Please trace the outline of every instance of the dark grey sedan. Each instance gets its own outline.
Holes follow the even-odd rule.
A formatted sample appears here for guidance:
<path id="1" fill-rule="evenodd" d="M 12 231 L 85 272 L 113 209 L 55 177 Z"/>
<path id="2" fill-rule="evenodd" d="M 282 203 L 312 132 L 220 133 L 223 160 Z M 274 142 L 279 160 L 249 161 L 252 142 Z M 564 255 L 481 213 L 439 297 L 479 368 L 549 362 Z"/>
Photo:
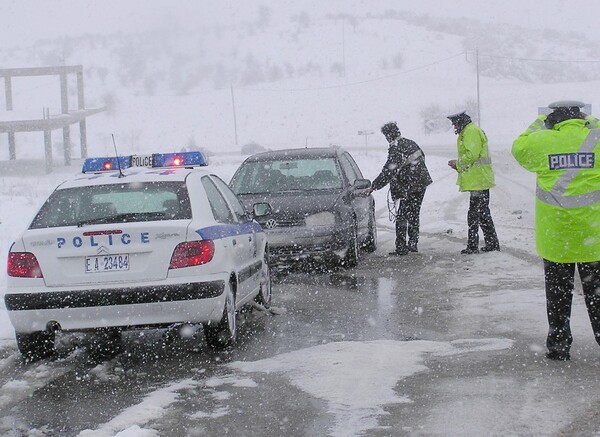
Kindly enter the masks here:
<path id="1" fill-rule="evenodd" d="M 356 266 L 361 250 L 373 252 L 377 245 L 374 200 L 369 193 L 370 181 L 364 178 L 357 164 L 348 152 L 338 147 L 291 149 L 264 152 L 250 156 L 240 165 L 229 185 L 250 212 L 259 204 L 269 203 L 271 213 L 258 219 L 266 232 L 272 261 L 279 264 L 302 260 L 308 258 L 325 261 L 336 261 L 347 267 Z"/>

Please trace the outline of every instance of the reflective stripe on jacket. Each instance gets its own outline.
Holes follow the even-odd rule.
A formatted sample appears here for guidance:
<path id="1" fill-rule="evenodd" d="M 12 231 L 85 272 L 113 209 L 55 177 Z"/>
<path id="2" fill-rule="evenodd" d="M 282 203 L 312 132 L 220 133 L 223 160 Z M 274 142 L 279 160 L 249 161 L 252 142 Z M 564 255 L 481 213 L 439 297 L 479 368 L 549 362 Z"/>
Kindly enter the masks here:
<path id="1" fill-rule="evenodd" d="M 478 126 L 471 122 L 465 126 L 458 136 L 457 141 L 458 158 L 457 163 L 458 178 L 457 182 L 460 191 L 472 191 L 485 190 L 495 186 L 494 174 L 491 165 L 491 159 L 488 146 L 488 141 L 486 135 Z"/>
<path id="2" fill-rule="evenodd" d="M 540 130 L 546 129 L 545 125 L 545 121 L 547 118 L 547 116 L 543 114 L 540 114 L 532 124 L 528 127 L 527 131 L 530 133 Z"/>
<path id="3" fill-rule="evenodd" d="M 600 128 L 600 120 L 594 116 L 592 115 L 587 115 L 585 118 L 586 123 L 586 127 L 590 128 L 588 129 L 593 129 Z"/>
<path id="4" fill-rule="evenodd" d="M 571 119 L 556 124 L 553 129 L 534 132 L 525 132 L 514 141 L 512 148 L 513 157 L 526 169 L 537 174 L 536 203 L 536 243 L 538 252 L 542 258 L 555 262 L 569 263 L 578 262 L 592 262 L 600 260 L 600 129 L 587 129 L 585 120 Z"/>

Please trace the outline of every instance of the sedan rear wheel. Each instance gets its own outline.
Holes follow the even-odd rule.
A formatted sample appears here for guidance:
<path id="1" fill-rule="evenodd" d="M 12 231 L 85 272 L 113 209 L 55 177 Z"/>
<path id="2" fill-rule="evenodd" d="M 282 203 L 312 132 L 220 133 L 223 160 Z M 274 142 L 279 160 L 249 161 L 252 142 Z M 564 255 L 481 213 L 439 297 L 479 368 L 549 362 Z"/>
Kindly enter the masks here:
<path id="1" fill-rule="evenodd" d="M 225 305 L 222 318 L 220 322 L 216 324 L 210 323 L 204 324 L 204 330 L 206 339 L 209 346 L 216 350 L 223 350 L 229 348 L 235 343 L 237 336 L 237 327 L 235 301 L 235 297 L 231 283 L 225 290 L 226 296 Z"/>

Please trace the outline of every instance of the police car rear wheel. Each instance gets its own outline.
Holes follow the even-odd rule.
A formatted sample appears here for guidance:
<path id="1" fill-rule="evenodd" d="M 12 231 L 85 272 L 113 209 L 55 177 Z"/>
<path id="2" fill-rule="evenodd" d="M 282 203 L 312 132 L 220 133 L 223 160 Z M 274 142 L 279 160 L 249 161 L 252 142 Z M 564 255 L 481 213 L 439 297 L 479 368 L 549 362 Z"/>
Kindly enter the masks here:
<path id="1" fill-rule="evenodd" d="M 112 357 L 122 352 L 123 347 L 122 344 L 121 331 L 117 329 L 101 329 L 96 332 L 93 340 L 94 342 L 89 352 L 95 357 L 102 358 Z"/>
<path id="2" fill-rule="evenodd" d="M 271 274 L 268 255 L 266 253 L 262 265 L 261 276 L 260 289 L 259 293 L 256 298 L 256 302 L 263 306 L 263 307 L 267 309 L 271 306 L 272 296 Z"/>
<path id="3" fill-rule="evenodd" d="M 53 332 L 41 331 L 43 332 L 37 332 L 25 334 L 16 333 L 16 340 L 18 348 L 21 353 L 28 362 L 35 361 L 49 356 L 54 353 L 55 333 Z"/>
<path id="4" fill-rule="evenodd" d="M 235 303 L 235 296 L 232 289 L 231 284 L 225 290 L 226 295 L 225 308 L 224 306 L 223 316 L 220 322 L 216 324 L 212 324 L 210 323 L 204 324 L 204 329 L 206 340 L 209 346 L 214 349 L 219 350 L 227 349 L 233 345 L 237 337 L 237 327 Z"/>

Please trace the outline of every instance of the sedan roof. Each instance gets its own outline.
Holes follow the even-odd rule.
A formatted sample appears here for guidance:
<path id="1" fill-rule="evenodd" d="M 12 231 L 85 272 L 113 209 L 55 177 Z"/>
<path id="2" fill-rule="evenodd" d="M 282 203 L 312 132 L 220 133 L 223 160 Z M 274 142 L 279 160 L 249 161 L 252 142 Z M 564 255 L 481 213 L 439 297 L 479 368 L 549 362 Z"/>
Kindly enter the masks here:
<path id="1" fill-rule="evenodd" d="M 334 157 L 339 155 L 342 149 L 338 147 L 322 147 L 318 148 L 306 148 L 286 149 L 262 152 L 248 157 L 246 161 L 266 161 L 286 159 L 306 159 L 324 157 Z"/>
<path id="2" fill-rule="evenodd" d="M 59 189 L 97 185 L 114 184 L 137 182 L 172 181 L 184 181 L 189 174 L 193 172 L 199 172 L 207 175 L 212 173 L 204 168 L 174 168 L 176 169 L 163 168 L 159 169 L 155 168 L 136 167 L 123 170 L 123 176 L 119 178 L 119 172 L 115 171 L 100 173 L 88 173 L 80 174 L 72 179 L 65 182 L 58 187 Z"/>

